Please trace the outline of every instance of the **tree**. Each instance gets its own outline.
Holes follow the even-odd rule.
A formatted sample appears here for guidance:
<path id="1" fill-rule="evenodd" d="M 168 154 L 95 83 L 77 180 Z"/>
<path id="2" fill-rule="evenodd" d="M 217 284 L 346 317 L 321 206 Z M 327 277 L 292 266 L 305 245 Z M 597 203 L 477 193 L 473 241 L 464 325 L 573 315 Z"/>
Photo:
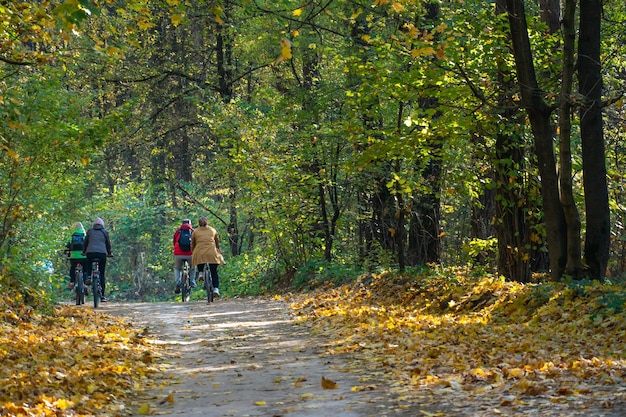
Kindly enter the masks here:
<path id="1" fill-rule="evenodd" d="M 551 124 L 552 108 L 545 102 L 542 92 L 538 86 L 528 33 L 524 3 L 520 0 L 507 0 L 506 4 L 509 20 L 517 76 L 521 94 L 521 102 L 527 113 L 531 124 L 535 143 L 535 147 L 541 180 L 541 184 L 546 232 L 552 279 L 559 280 L 565 268 L 567 259 L 567 236 L 565 215 L 559 197 L 558 178 L 554 153 L 553 140 L 554 129 Z"/>
<path id="2" fill-rule="evenodd" d="M 578 45 L 578 77 L 579 93 L 583 101 L 579 109 L 584 175 L 584 184 L 586 215 L 585 258 L 589 276 L 593 278 L 604 278 L 609 258 L 610 236 L 610 212 L 609 208 L 605 150 L 602 114 L 602 94 L 603 86 L 601 74 L 602 65 L 600 56 L 602 4 L 600 0 L 580 0 L 579 40 Z"/>
<path id="3" fill-rule="evenodd" d="M 578 279 L 584 276 L 581 255 L 580 220 L 573 193 L 570 114 L 572 107 L 577 104 L 573 98 L 572 89 L 574 69 L 575 22 L 576 4 L 574 0 L 565 2 L 563 22 L 563 52 L 561 90 L 559 105 L 559 178 L 556 173 L 552 140 L 551 114 L 554 108 L 547 105 L 536 79 L 523 2 L 516 0 L 507 0 L 507 6 L 518 79 L 523 104 L 526 109 L 533 131 L 542 182 L 542 190 L 552 279 L 559 280 L 563 273 Z M 602 84 L 600 74 L 600 18 L 601 8 L 599 2 L 581 2 L 578 55 L 579 92 L 584 102 L 580 111 L 584 181 L 588 228 L 585 247 L 585 258 L 588 262 L 590 277 L 603 278 L 606 269 L 609 244 L 609 215 L 604 146 L 600 100 Z M 557 187 L 557 177 L 561 181 Z"/>

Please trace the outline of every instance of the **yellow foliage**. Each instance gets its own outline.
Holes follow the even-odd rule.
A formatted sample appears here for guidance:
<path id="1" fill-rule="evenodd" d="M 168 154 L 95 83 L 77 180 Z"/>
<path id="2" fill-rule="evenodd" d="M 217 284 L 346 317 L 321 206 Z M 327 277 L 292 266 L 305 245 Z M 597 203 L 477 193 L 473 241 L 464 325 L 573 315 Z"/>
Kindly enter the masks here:
<path id="1" fill-rule="evenodd" d="M 391 7 L 394 12 L 399 13 L 406 10 L 403 4 L 399 2 L 395 2 L 393 3 L 392 3 Z"/>
<path id="2" fill-rule="evenodd" d="M 288 60 L 292 58 L 292 54 L 291 50 L 292 46 L 291 42 L 286 38 L 282 37 L 280 41 L 281 51 L 281 55 L 283 59 L 284 60 Z"/>
<path id="3" fill-rule="evenodd" d="M 127 400 L 145 384 L 145 377 L 157 372 L 141 360 L 147 353 L 155 357 L 160 354 L 156 347 L 144 342 L 143 337 L 124 322 L 96 312 L 88 308 L 77 308 L 73 306 L 60 306 L 49 316 L 41 316 L 23 304 L 19 298 L 7 297 L 0 301 L 0 357 L 3 365 L 0 369 L 0 415 L 35 415 L 39 416 L 76 415 L 119 415 L 119 403 L 108 401 L 112 396 L 121 401 Z M 138 410 L 138 414 L 147 415 L 153 412 L 147 403 Z"/>
<path id="4" fill-rule="evenodd" d="M 180 14 L 173 14 L 175 15 L 171 15 L 170 18 L 172 23 L 175 27 L 179 26 L 182 22 L 183 20 L 183 16 Z"/>
<path id="5" fill-rule="evenodd" d="M 434 48 L 430 46 L 429 46 L 424 47 L 411 49 L 411 55 L 414 59 L 415 58 L 428 55 L 432 55 L 436 54 Z"/>
<path id="6" fill-rule="evenodd" d="M 155 24 L 146 18 L 141 18 L 137 23 L 138 27 L 143 31 L 147 30 L 155 26 Z"/>
<path id="7" fill-rule="evenodd" d="M 557 395 L 573 383 L 582 388 L 589 384 L 620 384 L 626 374 L 626 312 L 617 300 L 611 310 L 606 310 L 607 303 L 623 292 L 620 287 L 596 284 L 575 287 L 564 284 L 520 284 L 493 277 L 472 277 L 462 270 L 451 270 L 444 273 L 422 276 L 408 276 L 393 274 L 367 274 L 352 284 L 334 288 L 326 287 L 314 293 L 287 297 L 295 314 L 315 330 L 327 334 L 334 343 L 327 348 L 326 355 L 347 354 L 362 361 L 369 368 L 381 369 L 391 385 L 442 387 L 479 392 L 487 387 L 495 395 L 509 391 L 522 396 Z M 359 391 L 366 388 L 355 386 L 351 391 Z"/>
<path id="8" fill-rule="evenodd" d="M 143 404 L 136 410 L 136 414 L 141 415 L 148 415 L 152 414 L 151 408 L 149 404 Z"/>

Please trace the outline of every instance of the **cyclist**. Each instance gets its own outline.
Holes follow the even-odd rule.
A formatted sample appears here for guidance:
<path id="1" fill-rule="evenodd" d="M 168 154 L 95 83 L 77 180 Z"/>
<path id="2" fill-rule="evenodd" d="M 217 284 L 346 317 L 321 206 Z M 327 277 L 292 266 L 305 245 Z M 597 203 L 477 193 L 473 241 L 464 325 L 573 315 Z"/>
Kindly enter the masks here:
<path id="1" fill-rule="evenodd" d="M 86 257 L 82 254 L 83 244 L 86 234 L 84 227 L 82 222 L 75 222 L 70 239 L 67 243 L 65 252 L 70 262 L 70 268 L 69 272 L 70 280 L 68 288 L 73 291 L 75 284 L 75 279 L 74 270 L 79 262 L 84 266 L 86 266 Z"/>
<path id="2" fill-rule="evenodd" d="M 195 276 L 195 269 L 191 268 L 192 260 L 191 240 L 194 230 L 189 219 L 184 219 L 180 227 L 175 232 L 173 236 L 174 269 L 175 285 L 175 292 L 176 294 L 180 293 L 181 277 L 181 270 L 185 260 L 189 263 L 190 269 L 190 283 L 191 287 L 196 287 Z"/>
<path id="3" fill-rule="evenodd" d="M 209 264 L 210 271 L 214 288 L 214 295 L 219 296 L 219 288 L 218 265 L 225 264 L 219 244 L 219 238 L 216 229 L 208 225 L 208 221 L 206 217 L 200 217 L 198 226 L 192 235 L 191 247 L 192 251 L 192 268 L 197 266 L 199 274 L 203 272 L 205 264 Z"/>
<path id="4" fill-rule="evenodd" d="M 93 227 L 87 231 L 82 252 L 87 258 L 86 272 L 88 277 L 91 276 L 92 262 L 97 259 L 99 263 L 101 291 L 102 292 L 100 301 L 105 302 L 108 300 L 104 297 L 105 291 L 105 286 L 106 282 L 105 277 L 106 258 L 112 256 L 111 245 L 108 231 L 104 228 L 104 222 L 102 218 L 99 217 L 95 219 Z"/>

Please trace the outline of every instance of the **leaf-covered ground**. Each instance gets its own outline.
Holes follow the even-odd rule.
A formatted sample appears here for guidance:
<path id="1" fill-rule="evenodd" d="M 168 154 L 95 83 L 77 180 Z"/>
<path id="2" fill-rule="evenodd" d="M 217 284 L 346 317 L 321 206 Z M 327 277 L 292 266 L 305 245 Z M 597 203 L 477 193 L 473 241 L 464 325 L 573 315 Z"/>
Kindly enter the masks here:
<path id="1" fill-rule="evenodd" d="M 460 273 L 452 276 L 366 276 L 356 283 L 338 288 L 323 288 L 302 299 L 294 299 L 291 307 L 319 332 L 335 341 L 326 354 L 348 353 L 362 361 L 363 366 L 379 371 L 372 381 L 387 381 L 409 409 L 412 404 L 432 403 L 449 397 L 457 399 L 442 408 L 441 415 L 450 415 L 450 408 L 480 402 L 485 415 L 539 413 L 546 415 L 569 415 L 567 410 L 603 410 L 603 415 L 626 415 L 626 292 L 623 287 L 586 282 L 554 285 L 523 285 L 485 278 L 473 278 Z M 361 389 L 377 389 L 365 383 Z"/>
<path id="2" fill-rule="evenodd" d="M 86 306 L 65 305 L 57 307 L 51 314 L 41 315 L 24 305 L 19 298 L 15 299 L 8 297 L 0 302 L 0 403 L 0 416 L 116 416 L 130 414 L 126 408 L 130 398 L 143 389 L 152 373 L 157 370 L 154 365 L 159 354 L 140 334 L 123 321 L 94 311 Z"/>
<path id="3" fill-rule="evenodd" d="M 395 400 L 389 407 L 390 413 L 405 415 L 508 416 L 526 415 L 561 416 L 626 416 L 626 291 L 623 286 L 585 283 L 521 285 L 490 278 L 475 278 L 463 273 L 430 274 L 423 276 L 375 275 L 364 276 L 354 283 L 337 288 L 325 287 L 309 294 L 288 296 L 292 311 L 315 332 L 324 355 L 350 356 L 354 361 L 348 366 L 359 370 L 361 384 L 351 386 L 351 392 L 390 392 Z M 0 303 L 0 416 L 121 416 L 139 412 L 131 405 L 140 391 L 155 386 L 156 375 L 167 355 L 163 348 L 127 322 L 93 310 L 87 306 L 59 306 L 50 314 L 42 315 L 29 308 L 18 298 L 5 297 Z M 196 317 L 204 327 L 207 317 Z"/>

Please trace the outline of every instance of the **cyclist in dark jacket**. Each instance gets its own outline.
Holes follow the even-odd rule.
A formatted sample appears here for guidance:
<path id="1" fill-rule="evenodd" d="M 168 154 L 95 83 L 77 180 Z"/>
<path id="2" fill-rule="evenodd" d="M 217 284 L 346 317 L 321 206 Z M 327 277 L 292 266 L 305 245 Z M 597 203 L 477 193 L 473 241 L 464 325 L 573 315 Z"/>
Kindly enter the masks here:
<path id="1" fill-rule="evenodd" d="M 83 253 L 87 258 L 86 272 L 88 277 L 91 275 L 92 263 L 96 258 L 99 262 L 100 279 L 102 294 L 101 301 L 106 302 L 107 300 L 104 295 L 106 282 L 105 278 L 106 258 L 112 256 L 111 245 L 108 231 L 104 228 L 104 220 L 99 217 L 94 221 L 93 227 L 87 231 L 83 247 Z"/>

